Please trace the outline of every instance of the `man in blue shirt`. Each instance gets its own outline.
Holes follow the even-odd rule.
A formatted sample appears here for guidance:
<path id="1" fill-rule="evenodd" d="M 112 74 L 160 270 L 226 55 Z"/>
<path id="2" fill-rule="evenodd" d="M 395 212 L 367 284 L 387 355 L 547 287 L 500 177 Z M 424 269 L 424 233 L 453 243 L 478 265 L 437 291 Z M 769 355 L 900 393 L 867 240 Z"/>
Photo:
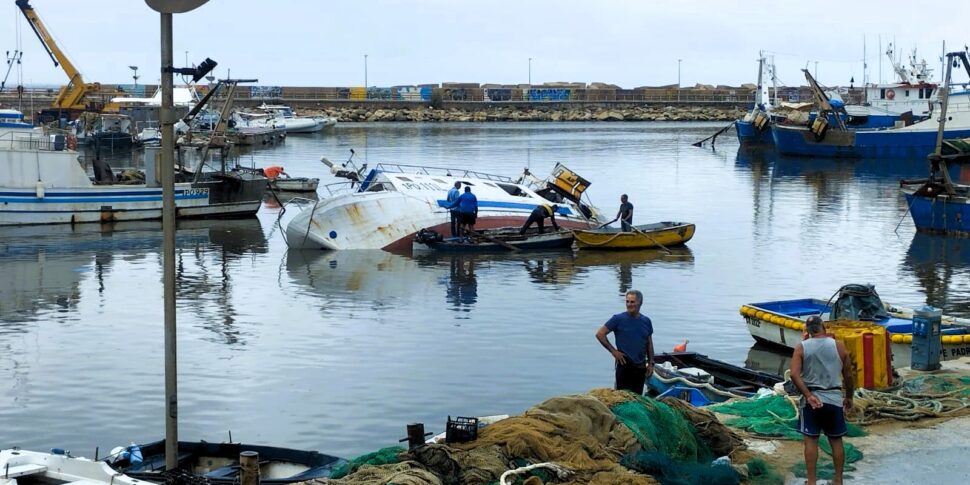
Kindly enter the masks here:
<path id="1" fill-rule="evenodd" d="M 477 198 L 471 191 L 471 186 L 466 186 L 463 192 L 458 199 L 449 206 L 449 209 L 457 208 L 460 212 L 459 219 L 461 226 L 461 233 L 466 236 L 472 233 L 477 219 L 478 207 Z"/>
<path id="2" fill-rule="evenodd" d="M 460 237 L 459 224 L 460 212 L 456 209 L 450 209 L 451 237 Z M 447 197 L 447 201 L 449 205 L 453 204 L 459 198 L 461 182 L 456 180 L 453 187 L 448 192 Z"/>
<path id="3" fill-rule="evenodd" d="M 645 379 L 653 373 L 654 363 L 654 351 L 652 339 L 653 329 L 651 320 L 640 312 L 643 300 L 642 292 L 636 290 L 626 291 L 625 299 L 626 311 L 615 315 L 597 331 L 596 337 L 603 347 L 607 349 L 615 359 L 615 389 L 620 390 L 628 390 L 637 394 L 643 393 Z M 612 345 L 607 337 L 610 332 L 615 334 L 616 347 Z"/>

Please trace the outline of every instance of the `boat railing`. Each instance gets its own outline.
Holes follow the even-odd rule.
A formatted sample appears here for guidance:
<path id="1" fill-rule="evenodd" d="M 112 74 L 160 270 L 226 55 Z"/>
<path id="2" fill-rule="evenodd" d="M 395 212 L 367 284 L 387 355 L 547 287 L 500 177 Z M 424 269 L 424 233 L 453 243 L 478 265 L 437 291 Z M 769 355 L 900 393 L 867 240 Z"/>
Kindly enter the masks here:
<path id="1" fill-rule="evenodd" d="M 343 194 L 359 192 L 361 184 L 355 181 L 350 181 L 346 182 L 340 182 L 328 184 L 324 186 L 330 196 L 334 196 Z M 393 184 L 386 182 L 377 181 L 367 184 L 367 188 L 366 192 L 381 192 L 389 189 L 388 187 L 393 188 Z"/>
<path id="2" fill-rule="evenodd" d="M 68 135 L 60 134 L 50 134 L 30 132 L 22 132 L 12 131 L 0 135 L 0 149 L 7 150 L 27 150 L 50 151 L 63 151 L 69 148 L 69 142 Z"/>
<path id="3" fill-rule="evenodd" d="M 513 183 L 513 179 L 509 177 L 464 169 L 446 168 L 414 165 L 385 163 L 381 163 L 376 166 L 376 171 L 390 173 L 436 175 L 452 177 L 468 178 L 472 178 L 509 183 Z"/>

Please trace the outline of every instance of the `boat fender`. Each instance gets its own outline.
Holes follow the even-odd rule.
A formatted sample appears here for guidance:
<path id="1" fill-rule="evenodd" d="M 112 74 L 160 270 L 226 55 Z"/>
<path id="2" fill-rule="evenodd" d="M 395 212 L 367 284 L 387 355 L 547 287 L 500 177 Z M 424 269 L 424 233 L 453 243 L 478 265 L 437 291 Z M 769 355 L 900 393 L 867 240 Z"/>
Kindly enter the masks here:
<path id="1" fill-rule="evenodd" d="M 755 117 L 753 124 L 759 131 L 764 131 L 768 126 L 769 117 L 764 114 L 759 112 Z"/>
<path id="2" fill-rule="evenodd" d="M 41 198 L 41 199 L 45 197 L 45 189 L 44 185 L 42 181 L 38 180 L 36 183 L 35 188 L 37 198 Z"/>
<path id="3" fill-rule="evenodd" d="M 681 344 L 678 344 L 674 346 L 673 351 L 676 352 L 686 352 L 689 340 L 685 339 Z"/>

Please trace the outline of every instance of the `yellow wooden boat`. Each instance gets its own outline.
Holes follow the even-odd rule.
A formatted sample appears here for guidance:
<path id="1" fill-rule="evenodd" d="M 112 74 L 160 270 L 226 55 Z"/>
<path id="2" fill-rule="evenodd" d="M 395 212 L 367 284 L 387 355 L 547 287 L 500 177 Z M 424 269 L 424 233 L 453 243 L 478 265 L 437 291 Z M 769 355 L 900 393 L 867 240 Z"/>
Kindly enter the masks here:
<path id="1" fill-rule="evenodd" d="M 683 245 L 693 237 L 695 230 L 695 224 L 676 222 L 661 222 L 657 223 L 635 226 L 633 231 L 623 232 L 618 228 L 608 227 L 590 230 L 574 230 L 575 242 L 579 249 L 618 250 L 624 250 L 643 249 Z"/>

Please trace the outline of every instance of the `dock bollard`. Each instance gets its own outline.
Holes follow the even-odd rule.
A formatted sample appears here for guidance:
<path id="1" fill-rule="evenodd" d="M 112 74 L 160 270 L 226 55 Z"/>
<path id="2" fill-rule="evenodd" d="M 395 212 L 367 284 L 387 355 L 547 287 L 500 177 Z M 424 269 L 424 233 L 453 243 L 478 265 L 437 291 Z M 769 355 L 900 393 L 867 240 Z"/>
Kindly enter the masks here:
<path id="1" fill-rule="evenodd" d="M 424 430 L 424 423 L 412 423 L 407 425 L 407 437 L 399 440 L 399 442 L 408 441 L 408 445 L 409 450 L 416 448 L 425 444 L 425 439 L 433 434 L 429 432 L 427 434 Z"/>
<path id="2" fill-rule="evenodd" d="M 239 456 L 240 470 L 240 485 L 259 485 L 260 481 L 259 456 L 258 452 L 252 451 L 242 451 Z"/>

